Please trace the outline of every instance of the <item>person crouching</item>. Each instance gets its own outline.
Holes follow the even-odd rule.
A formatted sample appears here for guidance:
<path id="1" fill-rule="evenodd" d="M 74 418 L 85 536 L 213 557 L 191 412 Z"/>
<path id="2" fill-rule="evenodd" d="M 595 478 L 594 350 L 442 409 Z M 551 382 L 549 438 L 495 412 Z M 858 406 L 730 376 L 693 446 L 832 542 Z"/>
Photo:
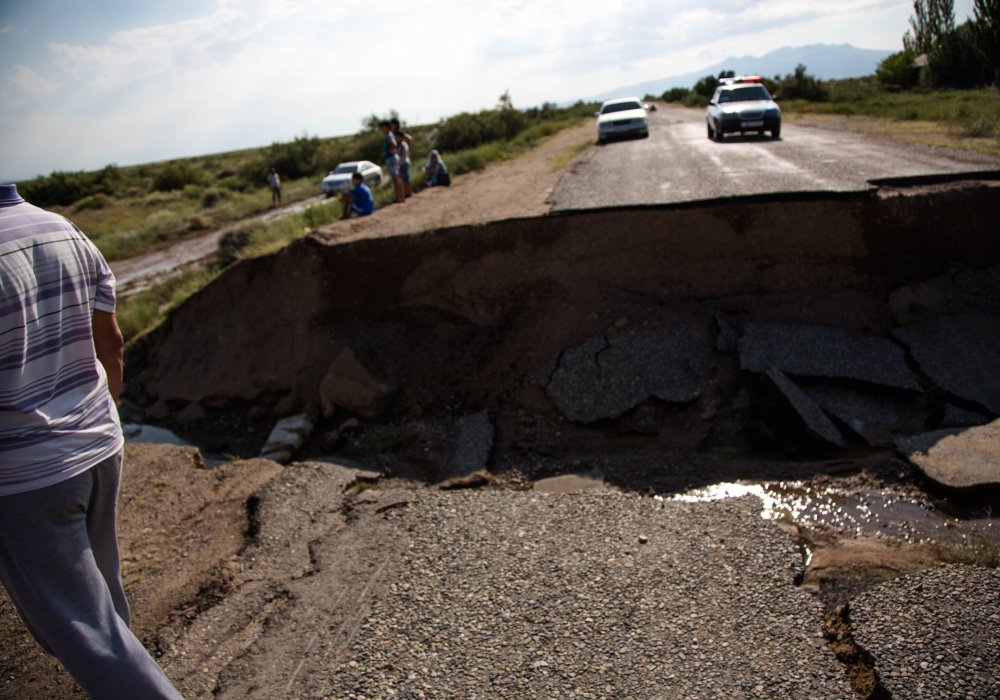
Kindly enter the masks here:
<path id="1" fill-rule="evenodd" d="M 352 213 L 361 216 L 371 215 L 375 208 L 373 195 L 370 189 L 363 181 L 363 176 L 359 173 L 355 172 L 352 176 L 353 187 L 342 194 L 342 219 L 349 219 Z"/>

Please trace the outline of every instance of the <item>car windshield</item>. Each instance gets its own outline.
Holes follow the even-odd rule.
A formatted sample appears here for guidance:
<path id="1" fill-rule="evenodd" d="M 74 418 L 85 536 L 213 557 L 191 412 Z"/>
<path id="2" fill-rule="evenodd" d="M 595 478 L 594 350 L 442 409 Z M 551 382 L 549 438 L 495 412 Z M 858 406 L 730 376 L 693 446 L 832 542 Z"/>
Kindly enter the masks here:
<path id="1" fill-rule="evenodd" d="M 763 100 L 768 100 L 770 97 L 766 89 L 760 85 L 754 85 L 734 89 L 721 92 L 719 99 L 720 103 L 740 101 Z"/>
<path id="2" fill-rule="evenodd" d="M 638 109 L 642 108 L 639 102 L 635 101 L 629 101 L 627 102 L 621 102 L 604 105 L 601 110 L 601 114 L 605 114 L 622 111 Z"/>
<path id="3" fill-rule="evenodd" d="M 358 169 L 358 164 L 342 164 L 337 166 L 333 173 L 336 174 L 355 173 Z"/>

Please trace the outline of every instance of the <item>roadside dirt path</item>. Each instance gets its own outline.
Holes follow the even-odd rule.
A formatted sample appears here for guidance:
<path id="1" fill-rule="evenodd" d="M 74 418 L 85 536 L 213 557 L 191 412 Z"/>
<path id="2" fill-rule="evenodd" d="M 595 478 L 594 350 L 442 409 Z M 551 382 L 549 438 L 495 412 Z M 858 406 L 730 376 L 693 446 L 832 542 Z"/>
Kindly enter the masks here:
<path id="1" fill-rule="evenodd" d="M 454 178 L 452 186 L 445 188 L 428 188 L 408 199 L 405 203 L 386 206 L 369 217 L 336 222 L 320 229 L 319 235 L 328 239 L 347 240 L 365 237 L 377 237 L 420 232 L 446 227 L 481 224 L 492 221 L 543 215 L 551 210 L 550 197 L 568 163 L 578 154 L 594 142 L 594 124 L 588 120 L 575 127 L 558 133 L 530 152 L 510 160 L 494 163 L 481 170 Z"/>

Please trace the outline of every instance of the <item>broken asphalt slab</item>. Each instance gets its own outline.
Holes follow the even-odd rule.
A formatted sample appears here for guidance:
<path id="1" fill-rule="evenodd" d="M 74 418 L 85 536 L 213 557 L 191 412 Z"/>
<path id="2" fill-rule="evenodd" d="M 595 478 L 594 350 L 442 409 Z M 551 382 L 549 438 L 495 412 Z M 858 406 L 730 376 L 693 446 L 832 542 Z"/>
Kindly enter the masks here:
<path id="1" fill-rule="evenodd" d="M 856 380 L 878 385 L 915 391 L 922 390 L 908 368 L 904 351 L 889 339 L 853 333 L 834 327 L 809 325 L 747 323 L 739 345 L 740 366 L 745 370 L 762 373 L 774 367 L 789 375 Z"/>
<path id="2" fill-rule="evenodd" d="M 964 488 L 989 485 L 1000 485 L 1000 419 L 986 425 L 962 429 L 944 429 L 897 440 L 897 448 L 929 478 L 943 485 L 955 488 Z"/>
<path id="3" fill-rule="evenodd" d="M 922 370 L 944 391 L 985 407 L 995 416 L 1000 416 L 1000 319 L 987 316 L 952 316 L 938 319 L 919 325 L 895 329 L 893 334 L 907 345 L 912 355 Z"/>
<path id="4" fill-rule="evenodd" d="M 701 331 L 692 324 L 681 323 L 655 330 L 595 336 L 565 351 L 540 377 L 543 387 L 562 415 L 569 420 L 584 423 L 617 418 L 651 397 L 670 402 L 687 402 L 697 398 L 710 362 L 705 349 L 710 346 L 707 331 Z"/>
<path id="5" fill-rule="evenodd" d="M 788 406 L 795 412 L 806 432 L 815 439 L 835 447 L 843 447 L 843 437 L 840 431 L 819 405 L 783 373 L 773 367 L 764 373 L 767 378 L 784 399 Z"/>
<path id="6" fill-rule="evenodd" d="M 797 382 L 805 393 L 831 416 L 842 423 L 872 446 L 891 446 L 899 435 L 912 435 L 925 429 L 925 417 L 918 397 L 911 394 L 903 395 L 899 392 L 892 393 L 853 386 L 844 386 L 804 381 Z"/>
<path id="7" fill-rule="evenodd" d="M 946 275 L 903 287 L 892 292 L 889 301 L 890 309 L 895 319 L 902 324 L 930 313 L 935 316 L 967 314 L 982 314 L 1000 317 L 1000 265 L 976 270 L 969 270 Z"/>

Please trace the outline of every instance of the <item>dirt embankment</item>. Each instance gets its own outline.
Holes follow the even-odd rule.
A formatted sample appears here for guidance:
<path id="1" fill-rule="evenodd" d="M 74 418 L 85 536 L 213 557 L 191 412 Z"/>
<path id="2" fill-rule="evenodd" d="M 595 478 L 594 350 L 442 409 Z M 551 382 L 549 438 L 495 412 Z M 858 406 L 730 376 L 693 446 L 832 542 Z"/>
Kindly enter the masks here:
<path id="1" fill-rule="evenodd" d="M 692 451 L 715 444 L 738 452 L 759 450 L 762 426 L 765 449 L 789 447 L 745 410 L 760 396 L 731 344 L 753 324 L 817 325 L 860 337 L 890 339 L 893 330 L 941 313 L 916 301 L 903 308 L 889 304 L 893 291 L 950 272 L 982 268 L 1000 261 L 1000 243 L 992 233 L 999 210 L 995 186 L 980 182 L 905 191 L 758 198 L 693 205 L 564 214 L 343 243 L 312 237 L 267 258 L 239 264 L 175 312 L 166 324 L 129 353 L 130 398 L 153 422 L 165 422 L 224 451 L 253 456 L 278 416 L 311 412 L 324 431 L 341 424 L 342 412 L 322 419 L 320 388 L 333 362 L 346 348 L 375 376 L 398 389 L 386 413 L 363 429 L 368 440 L 354 441 L 347 452 L 419 473 L 429 433 L 459 416 L 486 410 L 497 431 L 491 466 L 533 468 L 548 462 L 644 460 L 640 455 Z M 678 400 L 635 402 L 623 411 L 580 418 L 566 412 L 550 382 L 570 351 L 596 341 L 632 354 L 646 352 L 634 343 L 683 326 L 687 353 L 697 365 L 691 396 Z M 905 392 L 920 387 L 912 378 L 900 386 Z"/>

